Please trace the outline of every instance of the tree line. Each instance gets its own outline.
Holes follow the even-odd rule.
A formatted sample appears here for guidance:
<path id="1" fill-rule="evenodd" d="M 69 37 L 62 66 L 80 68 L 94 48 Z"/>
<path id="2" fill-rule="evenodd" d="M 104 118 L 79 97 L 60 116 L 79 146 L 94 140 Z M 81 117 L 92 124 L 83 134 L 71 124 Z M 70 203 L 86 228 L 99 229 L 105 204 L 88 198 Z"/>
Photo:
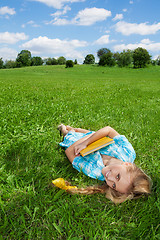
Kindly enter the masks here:
<path id="1" fill-rule="evenodd" d="M 112 67 L 116 65 L 117 65 L 120 67 L 125 67 L 132 66 L 135 68 L 143 68 L 147 66 L 149 64 L 156 65 L 160 65 L 160 56 L 155 60 L 151 60 L 151 56 L 147 50 L 143 48 L 139 47 L 134 50 L 124 50 L 121 52 L 112 53 L 108 48 L 102 48 L 97 51 L 97 56 L 99 59 L 99 60 L 98 64 L 101 66 L 107 66 Z M 85 57 L 84 64 L 94 64 L 95 62 L 95 58 L 93 54 L 89 54 Z"/>
<path id="2" fill-rule="evenodd" d="M 27 50 L 22 50 L 20 53 L 19 52 L 15 61 L 13 60 L 6 60 L 5 63 L 1 57 L 0 60 L 0 68 L 7 68 L 5 69 L 12 68 L 17 68 L 29 66 L 33 66 L 48 65 L 65 65 L 66 63 L 66 67 L 71 67 L 75 64 L 77 64 L 77 60 L 75 59 L 74 63 L 72 60 L 66 60 L 66 58 L 62 56 L 61 55 L 58 59 L 52 58 L 42 59 L 41 57 L 37 56 L 33 57 L 31 56 L 31 52 Z"/>
<path id="3" fill-rule="evenodd" d="M 98 65 L 101 66 L 107 66 L 112 67 L 116 65 L 120 67 L 125 67 L 132 66 L 135 68 L 143 68 L 147 66 L 149 64 L 156 65 L 160 65 L 160 56 L 155 60 L 151 60 L 151 56 L 147 50 L 143 48 L 139 47 L 132 51 L 130 50 L 124 50 L 121 52 L 112 53 L 109 48 L 102 48 L 97 51 L 97 56 L 99 60 Z M 19 52 L 15 61 L 11 60 L 6 60 L 8 61 L 3 62 L 2 58 L 0 58 L 0 68 L 18 68 L 28 66 L 52 65 L 66 65 L 66 67 L 73 67 L 75 63 L 76 64 L 77 64 L 77 60 L 76 58 L 74 62 L 71 60 L 66 60 L 66 58 L 62 56 L 60 56 L 57 60 L 56 58 L 52 58 L 42 59 L 41 57 L 37 56 L 33 57 L 31 56 L 31 52 L 27 50 L 22 50 L 20 53 Z M 95 58 L 93 54 L 88 54 L 85 58 L 83 64 L 95 64 Z"/>

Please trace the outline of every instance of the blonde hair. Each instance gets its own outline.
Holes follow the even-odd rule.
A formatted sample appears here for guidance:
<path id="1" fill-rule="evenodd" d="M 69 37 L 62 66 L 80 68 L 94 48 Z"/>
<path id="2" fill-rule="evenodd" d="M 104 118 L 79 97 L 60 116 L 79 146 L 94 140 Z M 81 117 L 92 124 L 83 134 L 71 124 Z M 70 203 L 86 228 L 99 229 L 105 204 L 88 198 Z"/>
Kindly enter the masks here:
<path id="1" fill-rule="evenodd" d="M 128 171 L 129 173 L 133 173 L 133 180 L 131 185 L 128 191 L 128 193 L 121 193 L 111 188 L 106 184 L 105 184 L 101 186 L 91 186 L 84 188 L 70 189 L 66 191 L 73 194 L 84 194 L 88 195 L 90 194 L 101 193 L 106 194 L 106 198 L 107 198 L 114 202 L 115 204 L 124 202 L 125 201 L 129 199 L 135 199 L 139 198 L 144 195 L 147 195 L 151 193 L 151 181 L 150 177 L 146 175 L 143 171 L 134 164 L 132 164 L 128 166 Z"/>

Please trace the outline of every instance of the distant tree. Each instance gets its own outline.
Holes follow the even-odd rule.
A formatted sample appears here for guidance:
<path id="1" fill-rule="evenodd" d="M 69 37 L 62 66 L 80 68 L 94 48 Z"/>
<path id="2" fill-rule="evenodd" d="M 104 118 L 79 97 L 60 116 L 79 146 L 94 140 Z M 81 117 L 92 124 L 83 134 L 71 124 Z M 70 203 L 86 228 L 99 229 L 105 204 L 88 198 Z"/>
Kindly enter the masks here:
<path id="1" fill-rule="evenodd" d="M 115 52 L 114 54 L 113 52 L 113 58 L 114 58 L 116 63 L 117 63 L 119 58 L 120 54 L 119 52 Z"/>
<path id="2" fill-rule="evenodd" d="M 108 53 L 104 54 L 100 57 L 99 64 L 101 66 L 109 66 L 110 67 L 115 66 L 116 63 L 114 57 L 113 59 L 113 54 L 110 50 Z"/>
<path id="3" fill-rule="evenodd" d="M 71 60 L 67 60 L 66 63 L 66 68 L 69 68 L 74 66 L 74 62 Z"/>
<path id="4" fill-rule="evenodd" d="M 107 48 L 102 48 L 98 50 L 97 53 L 98 58 L 101 58 L 102 55 L 107 54 L 112 52 Z"/>
<path id="5" fill-rule="evenodd" d="M 4 63 L 1 57 L 0 59 L 0 69 L 4 68 L 3 67 L 3 63 Z"/>
<path id="6" fill-rule="evenodd" d="M 8 69 L 11 68 L 16 68 L 17 66 L 17 65 L 16 61 L 11 60 L 7 60 L 4 65 L 4 67 Z"/>
<path id="7" fill-rule="evenodd" d="M 146 65 L 150 63 L 151 59 L 151 57 L 146 49 L 139 47 L 137 48 L 133 51 L 133 60 L 134 68 L 142 68 L 146 67 Z"/>
<path id="8" fill-rule="evenodd" d="M 35 56 L 37 57 L 32 57 L 31 60 L 31 66 L 36 66 L 43 65 L 43 61 L 41 57 Z"/>
<path id="9" fill-rule="evenodd" d="M 155 60 L 151 60 L 151 64 L 152 66 L 156 66 L 157 65 L 157 61 Z"/>
<path id="10" fill-rule="evenodd" d="M 52 65 L 57 65 L 58 63 L 57 59 L 53 58 L 52 57 L 51 63 L 52 61 Z"/>
<path id="11" fill-rule="evenodd" d="M 160 66 L 160 56 L 158 56 L 158 58 L 156 60 L 156 64 Z"/>
<path id="12" fill-rule="evenodd" d="M 27 50 L 22 50 L 17 56 L 16 60 L 18 68 L 19 67 L 30 66 L 31 64 L 31 52 Z"/>
<path id="13" fill-rule="evenodd" d="M 58 65 L 65 65 L 66 61 L 66 58 L 62 56 L 57 59 L 58 63 Z"/>
<path id="14" fill-rule="evenodd" d="M 119 67 L 124 67 L 129 66 L 132 62 L 133 60 L 132 55 L 132 51 L 130 50 L 125 51 L 124 49 L 124 51 L 119 54 L 119 56 L 117 53 L 117 63 Z"/>
<path id="15" fill-rule="evenodd" d="M 94 64 L 95 62 L 95 58 L 93 54 L 88 54 L 85 58 L 85 59 L 83 63 L 84 64 Z"/>
<path id="16" fill-rule="evenodd" d="M 75 65 L 78 64 L 77 59 L 75 59 L 74 63 Z"/>
<path id="17" fill-rule="evenodd" d="M 49 58 L 45 59 L 46 66 L 47 65 L 52 65 L 52 58 Z"/>

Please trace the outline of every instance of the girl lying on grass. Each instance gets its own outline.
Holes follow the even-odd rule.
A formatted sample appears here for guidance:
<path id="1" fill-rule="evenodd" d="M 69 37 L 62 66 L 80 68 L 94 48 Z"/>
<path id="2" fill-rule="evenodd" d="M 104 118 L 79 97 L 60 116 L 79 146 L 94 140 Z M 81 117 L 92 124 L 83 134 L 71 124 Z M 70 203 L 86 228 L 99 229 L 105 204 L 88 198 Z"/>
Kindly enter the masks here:
<path id="1" fill-rule="evenodd" d="M 138 198 L 142 196 L 150 193 L 151 187 L 151 181 L 149 177 L 140 169 L 133 164 L 136 156 L 134 149 L 125 136 L 121 135 L 116 131 L 112 128 L 108 126 L 101 129 L 96 132 L 91 131 L 79 128 L 75 128 L 61 124 L 58 128 L 64 137 L 63 142 L 60 143 L 60 146 L 64 147 L 66 155 L 71 163 L 72 163 L 73 167 L 79 171 L 81 171 L 88 176 L 106 182 L 105 185 L 97 186 L 92 186 L 85 188 L 81 188 L 77 189 L 73 188 L 66 190 L 71 193 L 93 194 L 96 193 L 105 193 L 107 198 L 111 200 L 115 203 L 119 203 L 123 202 L 128 199 Z M 105 136 L 107 136 L 114 139 L 114 143 L 84 157 L 80 156 L 80 151 L 88 146 L 88 145 Z"/>

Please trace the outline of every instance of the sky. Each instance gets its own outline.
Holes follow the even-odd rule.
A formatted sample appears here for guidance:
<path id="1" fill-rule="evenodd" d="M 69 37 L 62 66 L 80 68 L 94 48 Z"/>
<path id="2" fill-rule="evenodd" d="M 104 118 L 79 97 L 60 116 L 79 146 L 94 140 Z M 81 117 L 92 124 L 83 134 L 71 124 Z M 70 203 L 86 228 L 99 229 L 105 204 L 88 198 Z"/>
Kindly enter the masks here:
<path id="1" fill-rule="evenodd" d="M 63 56 L 68 60 L 73 60 L 77 59 L 78 63 L 82 63 L 87 54 L 93 54 L 98 62 L 97 51 L 101 48 L 108 48 L 113 52 L 121 52 L 128 49 L 132 50 L 138 47 L 146 48 L 154 60 L 160 55 L 160 0 L 14 0 L 0 0 L 0 57 L 4 60 L 16 60 L 17 54 L 24 50 L 29 50 L 33 56 L 39 56 L 43 58 L 53 57 L 56 58 Z"/>

